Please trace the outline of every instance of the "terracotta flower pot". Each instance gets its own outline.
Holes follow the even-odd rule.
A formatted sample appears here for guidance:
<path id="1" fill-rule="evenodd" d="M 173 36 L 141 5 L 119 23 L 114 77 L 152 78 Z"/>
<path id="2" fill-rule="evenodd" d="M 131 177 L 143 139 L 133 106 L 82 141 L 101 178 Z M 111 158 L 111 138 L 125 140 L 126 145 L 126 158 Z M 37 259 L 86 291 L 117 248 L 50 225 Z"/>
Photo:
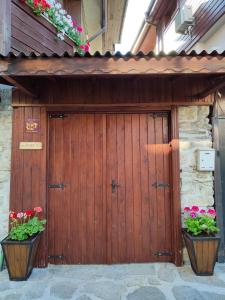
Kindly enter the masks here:
<path id="1" fill-rule="evenodd" d="M 183 235 L 185 243 L 187 249 L 191 264 L 191 266 L 196 275 L 202 276 L 206 276 L 213 275 L 214 269 L 215 264 L 218 252 L 220 242 L 220 238 L 218 235 L 212 236 L 193 236 L 189 234 L 186 230 L 183 230 Z"/>
<path id="2" fill-rule="evenodd" d="M 37 251 L 38 246 L 40 241 L 41 233 L 38 234 L 25 241 L 17 241 L 11 240 L 7 236 L 1 243 L 5 259 L 9 275 L 10 280 L 19 281 L 27 280 L 32 272 L 35 258 Z"/>

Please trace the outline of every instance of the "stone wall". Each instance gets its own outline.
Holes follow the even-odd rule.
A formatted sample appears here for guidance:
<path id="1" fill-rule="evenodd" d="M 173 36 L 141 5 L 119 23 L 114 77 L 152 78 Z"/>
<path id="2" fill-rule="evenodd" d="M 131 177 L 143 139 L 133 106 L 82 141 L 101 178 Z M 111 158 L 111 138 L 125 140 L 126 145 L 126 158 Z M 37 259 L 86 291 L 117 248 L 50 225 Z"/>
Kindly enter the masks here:
<path id="1" fill-rule="evenodd" d="M 181 205 L 182 207 L 196 204 L 200 206 L 212 206 L 214 203 L 214 192 L 213 185 L 214 180 L 212 172 L 199 172 L 196 167 L 197 163 L 196 150 L 200 148 L 203 149 L 212 148 L 212 133 L 211 131 L 212 127 L 209 123 L 209 106 L 193 106 L 189 107 L 179 107 L 179 124 L 180 144 L 180 148 L 181 188 Z"/>
<path id="2" fill-rule="evenodd" d="M 12 125 L 12 120 L 11 97 L 11 89 L 10 89 L 0 85 L 0 100 L 1 98 L 0 105 L 0 225 L 1 223 L 0 230 L 0 240 L 7 234 L 8 230 L 8 219 L 9 203 L 10 181 L 10 172 L 11 166 L 10 168 L 11 158 L 11 147 Z"/>

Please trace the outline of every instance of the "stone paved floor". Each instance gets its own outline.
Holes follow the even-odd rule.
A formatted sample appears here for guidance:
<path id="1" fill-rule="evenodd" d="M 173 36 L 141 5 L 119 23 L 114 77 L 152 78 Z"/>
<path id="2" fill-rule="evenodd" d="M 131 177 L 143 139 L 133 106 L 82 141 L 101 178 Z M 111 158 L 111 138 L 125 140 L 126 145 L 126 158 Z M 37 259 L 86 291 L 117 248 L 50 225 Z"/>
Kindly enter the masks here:
<path id="1" fill-rule="evenodd" d="M 81 266 L 77 265 L 71 266 L 57 266 L 51 265 L 45 269 L 34 269 L 32 274 L 28 281 L 24 282 L 9 282 L 7 271 L 0 272 L 0 300 L 23 300 L 27 299 L 56 300 L 62 299 L 85 300 L 167 300 L 225 300 L 225 264 L 217 264 L 215 268 L 215 276 L 203 277 L 195 276 L 188 264 L 183 267 L 177 268 L 172 264 L 159 263 L 153 264 L 141 264 L 119 265 L 104 266 L 100 265 L 96 266 Z"/>

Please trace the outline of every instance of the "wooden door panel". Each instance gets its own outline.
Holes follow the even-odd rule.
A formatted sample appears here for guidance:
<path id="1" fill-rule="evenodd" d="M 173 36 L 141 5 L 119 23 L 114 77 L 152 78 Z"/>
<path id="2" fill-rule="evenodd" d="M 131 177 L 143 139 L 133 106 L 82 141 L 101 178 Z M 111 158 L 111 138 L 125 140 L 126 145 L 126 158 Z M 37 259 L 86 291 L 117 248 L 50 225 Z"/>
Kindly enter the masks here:
<path id="1" fill-rule="evenodd" d="M 49 255 L 58 255 L 63 254 L 65 258 L 61 260 L 57 258 L 49 261 L 56 263 L 114 263 L 160 261 L 171 261 L 171 256 L 155 257 L 156 252 L 172 252 L 171 239 L 171 200 L 170 187 L 155 187 L 156 184 L 170 183 L 171 153 L 169 144 L 168 121 L 168 116 L 152 114 L 71 114 L 63 119 L 50 119 L 49 183 L 62 183 L 66 185 L 65 189 L 49 189 L 48 221 L 49 235 Z M 113 191 L 112 184 L 113 179 L 116 185 Z"/>
<path id="2" fill-rule="evenodd" d="M 57 264 L 64 263 L 70 264 L 83 263 L 102 263 L 106 262 L 106 204 L 102 202 L 106 198 L 103 194 L 103 185 L 104 181 L 103 170 L 104 129 L 105 115 L 72 115 L 72 114 L 63 119 L 54 119 L 50 120 L 50 128 L 51 132 L 49 141 L 50 145 L 49 162 L 49 182 L 54 183 L 65 183 L 65 189 L 49 189 L 49 204 L 48 213 L 49 243 L 49 255 L 58 255 L 63 254 L 64 259 L 54 258 L 49 261 Z"/>

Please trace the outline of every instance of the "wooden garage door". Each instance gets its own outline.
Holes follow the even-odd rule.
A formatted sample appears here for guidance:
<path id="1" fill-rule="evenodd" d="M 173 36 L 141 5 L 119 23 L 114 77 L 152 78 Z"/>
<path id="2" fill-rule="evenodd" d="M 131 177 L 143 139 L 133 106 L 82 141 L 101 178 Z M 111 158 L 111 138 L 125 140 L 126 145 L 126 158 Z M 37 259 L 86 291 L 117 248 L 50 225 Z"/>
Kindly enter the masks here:
<path id="1" fill-rule="evenodd" d="M 50 118 L 49 135 L 48 222 L 49 248 L 48 253 L 50 262 L 71 264 L 139 262 L 162 261 L 171 261 L 173 253 L 171 242 L 171 194 L 170 179 L 171 149 L 169 144 L 168 115 L 160 113 L 143 113 L 141 114 L 68 114 L 63 118 Z"/>

